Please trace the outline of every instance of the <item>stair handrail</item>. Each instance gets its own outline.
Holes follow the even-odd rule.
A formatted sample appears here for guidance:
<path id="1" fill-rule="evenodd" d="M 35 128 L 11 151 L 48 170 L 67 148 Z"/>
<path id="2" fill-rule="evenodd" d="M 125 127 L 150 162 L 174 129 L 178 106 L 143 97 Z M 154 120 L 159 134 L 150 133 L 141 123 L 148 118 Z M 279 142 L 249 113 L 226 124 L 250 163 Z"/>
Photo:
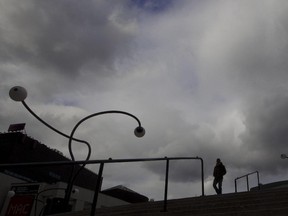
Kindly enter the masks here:
<path id="1" fill-rule="evenodd" d="M 259 173 L 258 171 L 254 171 L 254 172 L 249 173 L 245 175 L 235 178 L 234 183 L 235 181 L 235 193 L 237 193 L 237 180 L 238 180 L 242 178 L 246 177 L 247 191 L 249 191 L 249 180 L 248 176 L 252 175 L 253 174 L 257 174 L 258 189 L 260 189 Z"/>
<path id="2" fill-rule="evenodd" d="M 105 160 L 95 160 L 63 161 L 40 162 L 15 163 L 5 164 L 0 164 L 0 170 L 7 168 L 36 167 L 54 166 L 69 165 L 73 166 L 83 164 L 87 165 L 88 164 L 100 164 L 95 188 L 94 193 L 93 201 L 91 209 L 90 216 L 95 216 L 96 211 L 96 207 L 98 199 L 98 195 L 101 190 L 102 178 L 103 171 L 104 167 L 104 164 L 109 163 L 120 163 L 133 162 L 162 161 L 166 161 L 165 185 L 163 205 L 163 210 L 161 211 L 167 212 L 168 183 L 169 173 L 169 164 L 170 160 L 200 160 L 201 164 L 201 180 L 202 196 L 204 196 L 204 166 L 203 159 L 197 156 L 195 157 L 173 157 L 155 158 L 121 159 L 114 159 L 110 158 Z"/>

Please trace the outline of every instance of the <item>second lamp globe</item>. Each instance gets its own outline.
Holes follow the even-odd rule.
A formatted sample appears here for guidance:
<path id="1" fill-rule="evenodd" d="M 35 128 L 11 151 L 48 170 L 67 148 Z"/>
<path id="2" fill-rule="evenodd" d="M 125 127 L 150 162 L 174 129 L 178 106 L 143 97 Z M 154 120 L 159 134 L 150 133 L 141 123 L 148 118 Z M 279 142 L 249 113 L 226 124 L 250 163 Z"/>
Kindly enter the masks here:
<path id="1" fill-rule="evenodd" d="M 136 137 L 140 137 L 139 138 L 144 136 L 145 134 L 145 129 L 143 127 L 139 126 L 136 128 L 135 127 L 134 133 Z"/>

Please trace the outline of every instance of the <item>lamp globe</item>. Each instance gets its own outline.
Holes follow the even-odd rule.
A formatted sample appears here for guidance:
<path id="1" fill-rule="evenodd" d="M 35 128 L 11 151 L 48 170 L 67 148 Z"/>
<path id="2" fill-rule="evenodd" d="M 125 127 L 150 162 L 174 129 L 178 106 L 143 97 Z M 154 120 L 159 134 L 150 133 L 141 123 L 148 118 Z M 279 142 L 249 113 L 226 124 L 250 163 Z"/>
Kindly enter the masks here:
<path id="1" fill-rule="evenodd" d="M 135 127 L 134 133 L 136 137 L 140 137 L 139 138 L 144 136 L 145 134 L 145 129 L 143 127 L 139 126 L 136 128 Z"/>
<path id="2" fill-rule="evenodd" d="M 11 88 L 9 92 L 9 95 L 12 100 L 17 101 L 23 101 L 25 100 L 27 96 L 27 92 L 26 89 L 20 86 L 15 86 Z"/>

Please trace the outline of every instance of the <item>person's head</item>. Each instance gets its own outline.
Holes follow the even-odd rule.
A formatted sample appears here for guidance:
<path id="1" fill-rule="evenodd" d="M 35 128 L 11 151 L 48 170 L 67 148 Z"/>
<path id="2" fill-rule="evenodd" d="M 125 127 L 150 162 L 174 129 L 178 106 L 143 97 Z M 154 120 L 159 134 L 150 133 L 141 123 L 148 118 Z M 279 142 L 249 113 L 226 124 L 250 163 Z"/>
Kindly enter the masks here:
<path id="1" fill-rule="evenodd" d="M 221 162 L 220 158 L 217 158 L 216 162 L 217 164 Z"/>

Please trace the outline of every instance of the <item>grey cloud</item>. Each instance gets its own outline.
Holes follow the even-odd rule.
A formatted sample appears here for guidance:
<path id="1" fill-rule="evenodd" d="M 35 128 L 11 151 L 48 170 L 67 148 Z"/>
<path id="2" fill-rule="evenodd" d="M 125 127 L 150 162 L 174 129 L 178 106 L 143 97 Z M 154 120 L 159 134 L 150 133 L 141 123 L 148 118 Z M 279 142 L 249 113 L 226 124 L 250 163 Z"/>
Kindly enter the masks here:
<path id="1" fill-rule="evenodd" d="M 132 29 L 126 31 L 123 29 L 133 22 L 128 15 L 124 15 L 121 11 L 120 5 L 109 1 L 87 1 L 83 2 L 75 1 L 24 1 L 20 4 L 12 1 L 6 1 L 2 10 L 9 6 L 17 8 L 5 11 L 5 17 L 6 23 L 3 24 L 1 42 L 1 62 L 11 60 L 24 62 L 40 69 L 47 69 L 60 75 L 65 75 L 75 77 L 82 71 L 95 74 L 109 75 L 112 71 L 114 58 L 129 54 L 129 48 L 128 43 L 133 38 L 135 33 Z"/>
<path id="2" fill-rule="evenodd" d="M 287 151 L 287 143 L 285 112 L 287 105 L 287 19 L 288 3 L 284 1 L 239 1 L 173 1 L 173 8 L 154 14 L 141 12 L 141 7 L 134 11 L 126 7 L 130 1 L 72 1 L 23 1 L 19 4 L 9 0 L 0 9 L 1 34 L 0 38 L 1 84 L 1 126 L 5 129 L 8 122 L 26 121 L 31 134 L 48 145 L 63 150 L 67 155 L 67 140 L 60 138 L 37 123 L 22 107 L 8 100 L 9 85 L 21 84 L 25 86 L 29 93 L 27 101 L 32 108 L 49 122 L 68 132 L 77 120 L 89 113 L 113 108 L 129 111 L 140 118 L 147 132 L 141 140 L 129 133 L 134 129 L 134 122 L 116 117 L 93 120 L 82 127 L 77 133 L 93 143 L 93 158 L 112 158 L 195 156 L 203 157 L 204 161 L 206 184 L 210 183 L 216 158 L 220 157 L 228 168 L 228 173 L 225 179 L 225 191 L 233 191 L 233 177 L 250 172 L 256 169 L 263 173 L 263 178 L 276 175 L 278 179 L 287 177 L 283 172 L 286 166 L 279 156 Z M 199 162 L 171 162 L 171 181 L 173 185 L 182 184 L 183 188 L 190 182 L 196 184 L 199 180 Z M 162 181 L 164 172 L 162 164 L 151 163 L 136 168 L 144 171 L 147 178 L 141 182 L 147 188 Z M 128 169 L 122 175 L 113 169 L 109 182 L 117 182 L 117 175 L 122 182 L 132 183 L 124 176 Z M 75 143 L 75 150 L 79 157 L 84 157 L 86 150 Z M 136 175 L 133 184 L 141 178 Z M 214 193 L 211 187 L 207 193 Z"/>
<path id="3" fill-rule="evenodd" d="M 203 37 L 200 41 L 198 57 L 200 62 L 197 68 L 201 69 L 201 80 L 208 83 L 203 86 L 212 85 L 219 87 L 216 92 L 220 91 L 224 95 L 228 91 L 226 95 L 229 96 L 233 93 L 235 97 L 246 97 L 245 95 L 253 94 L 253 92 L 263 91 L 264 87 L 268 91 L 274 90 L 284 83 L 287 78 L 287 74 L 285 71 L 287 67 L 287 40 L 285 36 L 287 32 L 286 22 L 287 18 L 287 3 L 283 1 L 278 2 L 262 1 L 254 1 L 250 4 L 245 1 L 239 1 L 235 2 L 223 1 L 222 4 L 212 3 L 206 8 L 203 16 L 199 15 L 199 18 L 206 17 L 211 22 L 204 22 L 203 29 Z"/>
<path id="4" fill-rule="evenodd" d="M 287 57 L 287 40 L 285 36 L 288 32 L 285 24 L 287 19 L 287 3 L 283 1 L 276 3 L 272 3 L 268 1 L 256 1 L 249 5 L 244 1 L 233 2 L 229 1 L 215 2 L 207 1 L 201 12 L 196 13 L 196 17 L 190 26 L 197 26 L 196 31 L 199 37 L 197 43 L 192 46 L 190 59 L 194 57 L 193 72 L 196 72 L 198 94 L 185 95 L 184 98 L 192 98 L 195 103 L 185 103 L 190 105 L 192 114 L 187 114 L 187 116 L 199 115 L 198 120 L 200 125 L 210 125 L 211 129 L 212 139 L 208 139 L 207 135 L 203 131 L 197 130 L 198 137 L 185 125 L 185 132 L 191 134 L 190 138 L 199 155 L 203 155 L 207 164 L 206 177 L 211 176 L 215 158 L 219 157 L 226 161 L 231 169 L 249 172 L 259 168 L 268 175 L 281 173 L 284 168 L 279 157 L 281 151 L 285 150 L 286 137 L 285 132 L 286 128 L 285 113 L 281 111 L 286 108 Z M 233 133 L 233 128 L 225 128 L 225 132 L 219 134 L 218 125 L 214 122 L 226 116 L 225 110 L 234 109 L 242 113 L 245 131 L 239 136 L 228 139 Z M 167 142 L 163 148 L 159 149 L 160 155 L 194 152 L 188 146 L 181 130 L 175 129 L 175 134 L 180 138 L 173 141 Z M 183 170 L 179 169 L 178 175 L 184 180 L 189 169 Z M 170 17 L 164 17 L 162 21 L 166 18 L 172 22 L 180 16 L 169 13 Z M 169 28 L 160 22 L 157 26 L 164 30 Z M 279 91 L 284 93 L 280 96 L 274 97 Z M 181 26 L 177 26 L 178 33 L 182 31 Z M 152 40 L 157 40 L 157 31 Z M 184 125 L 182 123 L 176 121 L 175 125 Z M 202 104 L 194 111 L 197 103 Z M 266 102 L 257 100 L 264 97 Z M 160 169 L 149 167 L 156 172 Z M 269 110 L 266 103 L 271 103 Z M 177 97 L 174 101 L 179 102 Z M 181 59 L 182 64 L 186 63 Z M 191 33 L 191 37 L 196 36 Z M 161 41 L 165 41 L 165 36 Z"/>
<path id="5" fill-rule="evenodd" d="M 288 107 L 288 103 L 287 100 L 288 98 L 286 93 L 281 93 L 269 97 L 265 97 L 257 100 L 257 99 L 250 103 L 247 109 L 245 124 L 246 124 L 247 131 L 240 136 L 243 141 L 243 147 L 247 152 L 253 154 L 254 152 L 254 157 L 251 157 L 251 166 L 257 166 L 262 168 L 260 169 L 268 173 L 275 173 L 280 170 L 285 168 L 284 164 L 280 160 L 280 154 L 288 152 L 287 141 L 288 143 L 287 129 L 288 131 L 288 124 L 286 116 L 286 111 Z M 262 161 L 265 160 L 265 163 Z"/>

